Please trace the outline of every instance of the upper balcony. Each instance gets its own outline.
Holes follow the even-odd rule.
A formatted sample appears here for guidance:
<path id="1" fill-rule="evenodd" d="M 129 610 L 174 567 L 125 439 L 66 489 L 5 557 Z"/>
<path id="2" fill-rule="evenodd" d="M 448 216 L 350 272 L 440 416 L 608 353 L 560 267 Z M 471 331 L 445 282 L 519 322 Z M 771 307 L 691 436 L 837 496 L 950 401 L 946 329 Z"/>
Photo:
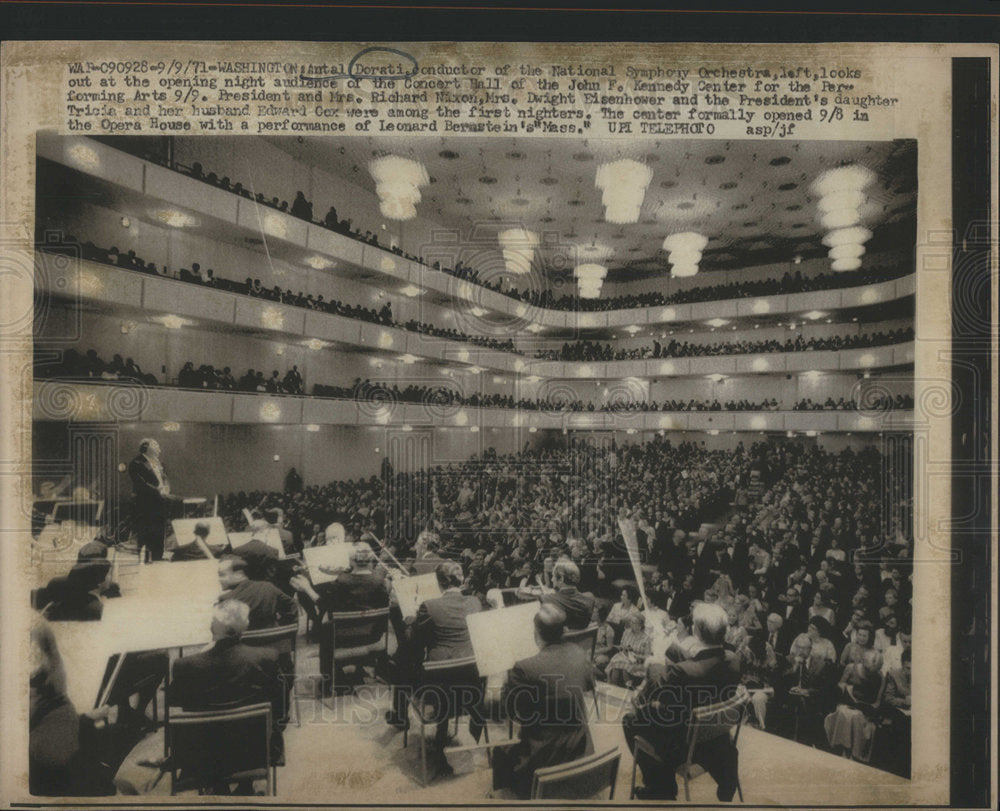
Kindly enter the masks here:
<path id="1" fill-rule="evenodd" d="M 63 137 L 41 132 L 37 138 L 38 155 L 84 174 L 96 192 L 107 193 L 167 225 L 175 224 L 224 241 L 260 240 L 270 255 L 301 266 L 317 267 L 317 260 L 327 259 L 334 267 L 313 272 L 355 279 L 398 291 L 418 289 L 433 302 L 480 308 L 511 323 L 512 329 L 526 334 L 611 330 L 629 327 L 697 324 L 713 318 L 767 320 L 782 316 L 797 318 L 810 311 L 826 311 L 848 320 L 853 313 L 915 295 L 915 275 L 909 274 L 877 283 L 795 293 L 652 306 L 596 312 L 547 309 L 511 297 L 412 260 L 387 249 L 308 222 L 245 197 L 209 185 L 188 176 L 84 137 Z"/>
<path id="2" fill-rule="evenodd" d="M 83 260 L 70 262 L 60 255 L 39 251 L 36 255 L 36 290 L 70 302 L 85 303 L 88 308 L 137 315 L 172 327 L 227 326 L 227 332 L 257 336 L 263 334 L 297 342 L 316 350 L 334 346 L 395 357 L 422 358 L 445 364 L 548 378 L 610 379 L 632 377 L 653 379 L 690 376 L 787 373 L 812 370 L 852 372 L 913 365 L 914 342 L 832 351 L 805 351 L 586 362 L 542 360 L 329 313 L 275 302 Z M 726 338 L 739 337 L 740 333 L 724 333 Z"/>
<path id="3" fill-rule="evenodd" d="M 918 411 L 908 410 L 810 411 L 707 411 L 685 412 L 623 411 L 533 411 L 424 403 L 394 402 L 246 393 L 227 391 L 203 391 L 97 382 L 50 379 L 33 381 L 32 417 L 40 421 L 107 421 L 148 424 L 174 431 L 184 423 L 233 423 L 300 426 L 312 431 L 323 425 L 364 426 L 409 430 L 416 428 L 452 428 L 476 432 L 483 429 L 567 430 L 796 432 L 812 435 L 823 432 L 891 432 L 915 430 Z"/>

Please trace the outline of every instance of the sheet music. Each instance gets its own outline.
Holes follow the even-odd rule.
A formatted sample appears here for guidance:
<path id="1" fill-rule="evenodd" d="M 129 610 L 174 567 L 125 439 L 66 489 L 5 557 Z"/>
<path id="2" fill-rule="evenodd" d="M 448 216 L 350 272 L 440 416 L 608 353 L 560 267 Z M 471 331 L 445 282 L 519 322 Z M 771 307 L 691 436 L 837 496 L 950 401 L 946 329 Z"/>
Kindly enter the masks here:
<path id="1" fill-rule="evenodd" d="M 534 637 L 534 617 L 540 608 L 536 602 L 471 614 L 466 618 L 480 676 L 493 676 L 504 673 L 520 660 L 535 655 L 539 649 Z"/>
<path id="2" fill-rule="evenodd" d="M 400 578 L 393 581 L 393 586 L 404 618 L 415 617 L 421 603 L 442 596 L 436 574 L 431 573 L 404 578 Z"/>
<path id="3" fill-rule="evenodd" d="M 314 585 L 329 582 L 337 578 L 333 575 L 321 571 L 320 566 L 332 569 L 348 569 L 350 565 L 351 546 L 347 544 L 329 544 L 322 546 L 303 549 L 303 558 L 309 569 L 310 577 Z"/>

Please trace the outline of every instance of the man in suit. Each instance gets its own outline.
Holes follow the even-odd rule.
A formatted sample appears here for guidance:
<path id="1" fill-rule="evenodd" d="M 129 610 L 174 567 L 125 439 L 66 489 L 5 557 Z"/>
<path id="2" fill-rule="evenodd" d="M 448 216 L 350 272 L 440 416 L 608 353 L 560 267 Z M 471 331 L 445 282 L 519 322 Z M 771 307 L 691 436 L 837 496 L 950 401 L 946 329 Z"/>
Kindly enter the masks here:
<path id="1" fill-rule="evenodd" d="M 789 586 L 784 593 L 778 596 L 778 601 L 783 604 L 782 617 L 787 634 L 792 638 L 799 633 L 805 631 L 808 618 L 808 611 L 803 602 L 802 595 L 799 590 L 793 586 Z"/>
<path id="2" fill-rule="evenodd" d="M 460 659 L 474 656 L 466 620 L 467 616 L 481 611 L 481 604 L 477 597 L 462 595 L 461 588 L 465 578 L 461 564 L 455 561 L 445 561 L 437 565 L 435 573 L 442 596 L 420 604 L 413 624 L 408 642 L 397 650 L 395 671 L 393 675 L 393 710 L 386 713 L 386 720 L 391 725 L 403 728 L 407 723 L 407 704 L 414 689 L 430 684 L 423 680 L 421 663 Z M 435 714 L 442 720 L 437 725 L 435 742 L 438 752 L 438 772 L 447 772 L 450 768 L 444 759 L 442 750 L 448 739 L 448 719 L 456 708 L 446 705 L 457 695 L 470 695 L 478 689 L 478 675 L 473 663 L 468 673 L 458 678 L 459 683 L 437 685 L 447 689 L 429 691 L 429 695 L 434 696 L 444 701 Z M 474 718 L 475 725 L 469 726 L 477 740 L 481 727 L 481 722 Z"/>
<path id="3" fill-rule="evenodd" d="M 313 585 L 305 576 L 299 575 L 292 578 L 290 582 L 293 587 L 310 598 L 324 620 L 320 634 L 320 672 L 322 676 L 324 694 L 329 695 L 332 689 L 334 669 L 334 625 L 327 616 L 331 612 L 345 612 L 388 607 L 389 598 L 384 582 L 375 576 L 375 556 L 368 544 L 358 543 L 352 549 L 350 557 L 350 570 L 336 575 L 335 580 Z M 338 646 L 346 648 L 367 643 L 369 640 L 348 629 L 337 634 L 336 642 Z M 336 683 L 340 684 L 343 680 L 338 676 Z"/>
<path id="4" fill-rule="evenodd" d="M 521 723 L 519 743 L 495 750 L 493 758 L 493 789 L 511 788 L 520 800 L 529 798 L 535 770 L 572 761 L 593 751 L 583 695 L 594 688 L 593 669 L 587 656 L 578 645 L 562 640 L 567 615 L 555 604 L 543 603 L 534 619 L 535 640 L 541 649 L 537 655 L 517 662 L 510 672 L 504 692 L 503 701 L 509 715 Z"/>
<path id="5" fill-rule="evenodd" d="M 445 561 L 437 565 L 435 573 L 441 592 L 441 597 L 425 601 L 420 605 L 413 625 L 412 636 L 419 661 L 436 661 L 468 657 L 473 655 L 466 619 L 469 614 L 478 612 L 483 607 L 476 597 L 462 595 L 461 588 L 464 578 L 461 564 L 454 561 Z"/>
<path id="6" fill-rule="evenodd" d="M 414 574 L 419 575 L 435 572 L 438 566 L 446 560 L 438 554 L 440 543 L 437 539 L 431 539 L 426 542 L 424 553 L 414 560 L 412 568 Z"/>
<path id="7" fill-rule="evenodd" d="M 698 707 L 716 703 L 731 698 L 740 682 L 740 661 L 738 655 L 723 648 L 728 622 L 726 612 L 719 604 L 696 603 L 692 610 L 693 633 L 696 640 L 691 657 L 677 662 L 652 663 L 638 692 L 635 711 L 626 715 L 623 721 L 624 732 L 630 749 L 634 749 L 635 736 L 640 735 L 654 746 L 662 764 L 648 761 L 640 755 L 637 760 L 643 774 L 644 787 L 636 794 L 641 799 L 676 799 L 677 789 L 675 770 L 686 759 L 686 732 L 692 711 Z M 722 736 L 698 746 L 694 759 L 709 771 L 718 784 L 717 796 L 720 801 L 731 801 L 736 789 L 737 753 L 728 736 Z"/>
<path id="8" fill-rule="evenodd" d="M 284 694 L 280 679 L 277 651 L 267 647 L 251 647 L 241 643 L 241 636 L 248 628 L 250 611 L 247 604 L 234 600 L 217 603 L 213 610 L 211 625 L 212 643 L 205 650 L 175 660 L 167 693 L 169 707 L 195 712 L 221 710 L 267 702 L 272 705 L 272 759 L 280 759 L 283 749 L 279 719 L 283 713 Z M 169 768 L 167 762 L 149 757 L 150 753 L 163 752 L 162 729 L 155 735 L 140 741 L 123 761 L 114 780 L 121 794 L 151 793 L 160 782 L 160 777 L 149 769 L 158 767 L 160 776 Z M 229 784 L 215 783 L 214 793 L 230 794 Z M 252 787 L 248 782 L 241 785 L 237 793 L 252 794 Z M 207 752 L 211 752 L 213 744 L 210 740 L 204 743 Z"/>
<path id="9" fill-rule="evenodd" d="M 555 592 L 542 596 L 542 602 L 553 604 L 562 610 L 566 616 L 566 627 L 572 631 L 587 628 L 591 621 L 595 600 L 594 594 L 584 592 L 579 592 L 577 588 L 580 578 L 580 570 L 576 564 L 568 560 L 559 560 L 554 565 L 552 572 L 552 579 Z"/>
<path id="10" fill-rule="evenodd" d="M 785 623 L 781 615 L 776 613 L 770 613 L 766 619 L 767 635 L 767 641 L 771 646 L 777 656 L 782 660 L 788 655 L 792 641 L 796 635 L 795 627 Z"/>
<path id="11" fill-rule="evenodd" d="M 249 630 L 266 629 L 290 624 L 297 621 L 298 614 L 295 602 L 289 596 L 267 581 L 249 579 L 246 562 L 241 557 L 226 557 L 220 561 L 218 569 L 219 578 L 223 591 L 219 598 L 220 603 L 227 600 L 237 600 L 246 604 L 249 608 Z"/>
<path id="12" fill-rule="evenodd" d="M 138 455 L 129 463 L 128 470 L 133 492 L 133 514 L 134 528 L 139 544 L 147 549 L 152 560 L 162 560 L 164 548 L 164 527 L 170 511 L 170 484 L 160 460 L 161 449 L 156 439 L 146 438 L 141 441 Z"/>
<path id="13" fill-rule="evenodd" d="M 279 720 L 284 714 L 284 693 L 280 677 L 277 651 L 268 647 L 250 647 L 241 643 L 241 636 L 248 628 L 251 611 L 245 603 L 234 599 L 218 603 L 213 612 L 211 626 L 212 642 L 210 648 L 203 652 L 175 660 L 168 692 L 169 705 L 188 711 L 217 710 L 266 702 L 272 704 L 272 758 L 280 757 L 283 747 Z"/>

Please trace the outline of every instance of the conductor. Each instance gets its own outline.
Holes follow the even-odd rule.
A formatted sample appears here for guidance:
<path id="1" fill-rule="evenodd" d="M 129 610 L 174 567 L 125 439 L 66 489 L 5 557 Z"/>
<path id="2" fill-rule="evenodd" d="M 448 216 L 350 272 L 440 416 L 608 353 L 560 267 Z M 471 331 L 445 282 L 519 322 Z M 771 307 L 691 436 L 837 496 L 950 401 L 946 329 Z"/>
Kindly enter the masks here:
<path id="1" fill-rule="evenodd" d="M 128 469 L 133 491 L 134 528 L 139 545 L 147 549 L 152 560 L 162 560 L 164 549 L 164 531 L 171 501 L 170 486 L 160 459 L 161 449 L 156 439 L 146 438 L 141 441 L 138 454 L 130 463 Z"/>

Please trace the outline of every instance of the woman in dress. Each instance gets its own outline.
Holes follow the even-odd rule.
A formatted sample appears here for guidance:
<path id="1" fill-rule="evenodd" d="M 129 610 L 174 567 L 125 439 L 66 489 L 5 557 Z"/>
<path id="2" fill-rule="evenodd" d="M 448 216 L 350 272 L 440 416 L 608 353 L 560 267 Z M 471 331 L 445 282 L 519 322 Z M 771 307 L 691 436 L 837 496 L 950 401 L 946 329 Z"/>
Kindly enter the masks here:
<path id="1" fill-rule="evenodd" d="M 651 641 L 645 630 L 645 621 L 642 614 L 636 613 L 628 618 L 627 625 L 618 646 L 618 652 L 611 658 L 606 669 L 609 682 L 615 685 L 631 687 L 643 677 L 645 670 L 645 661 L 651 652 Z"/>
<path id="2" fill-rule="evenodd" d="M 615 631 L 616 638 L 620 637 L 627 624 L 628 619 L 633 615 L 638 613 L 638 609 L 635 603 L 632 591 L 626 587 L 620 592 L 620 601 L 612 606 L 607 618 L 607 621 Z"/>
<path id="3" fill-rule="evenodd" d="M 872 649 L 874 640 L 874 631 L 872 623 L 867 620 L 861 620 L 854 625 L 854 638 L 844 648 L 840 658 L 840 666 L 845 667 L 851 664 L 859 664 L 862 660 L 866 651 Z"/>
<path id="4" fill-rule="evenodd" d="M 825 718 L 824 725 L 828 741 L 833 751 L 866 763 L 870 757 L 871 743 L 875 728 L 875 717 L 882 698 L 883 678 L 881 673 L 882 657 L 878 650 L 868 649 L 864 654 L 860 663 L 848 664 L 838 686 L 842 698 L 836 710 Z"/>

